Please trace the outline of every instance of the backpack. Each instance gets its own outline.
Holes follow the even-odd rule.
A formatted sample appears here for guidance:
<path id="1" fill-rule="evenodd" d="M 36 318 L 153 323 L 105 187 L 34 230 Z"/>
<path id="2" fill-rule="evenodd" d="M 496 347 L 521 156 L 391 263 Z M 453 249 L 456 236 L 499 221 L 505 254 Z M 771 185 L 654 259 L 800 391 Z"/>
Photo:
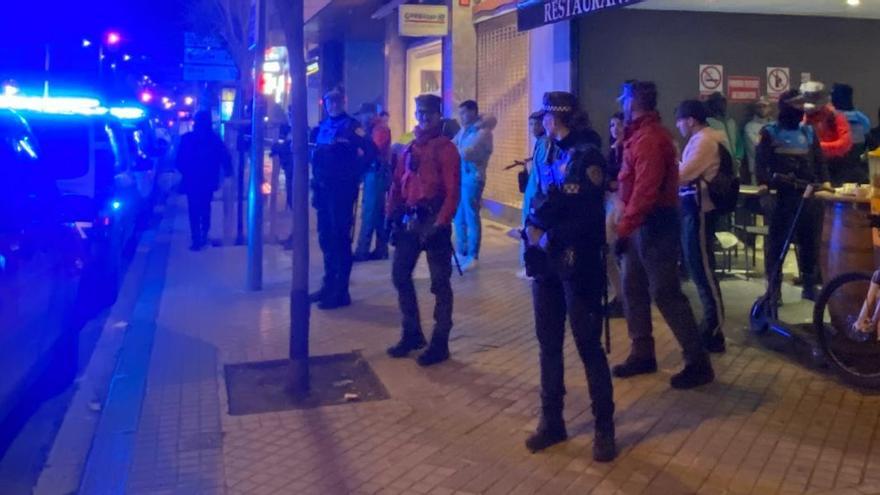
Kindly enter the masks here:
<path id="1" fill-rule="evenodd" d="M 709 197 L 715 206 L 715 211 L 721 214 L 728 214 L 733 212 L 737 205 L 739 195 L 740 181 L 734 169 L 734 164 L 733 157 L 723 144 L 719 144 L 718 148 L 720 160 L 720 164 L 718 172 L 711 181 L 706 181 Z"/>

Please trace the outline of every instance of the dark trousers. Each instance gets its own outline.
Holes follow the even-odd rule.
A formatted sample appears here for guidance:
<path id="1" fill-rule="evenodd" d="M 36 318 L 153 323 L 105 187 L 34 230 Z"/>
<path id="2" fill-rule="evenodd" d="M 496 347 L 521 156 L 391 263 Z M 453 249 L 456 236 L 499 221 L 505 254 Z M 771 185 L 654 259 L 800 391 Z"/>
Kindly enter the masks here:
<path id="1" fill-rule="evenodd" d="M 792 241 L 798 245 L 798 261 L 804 286 L 815 285 L 818 281 L 818 273 L 817 269 L 823 216 L 822 205 L 817 199 L 808 199 L 804 204 L 801 214 L 793 232 Z M 768 255 L 765 260 L 765 271 L 770 279 L 770 274 L 776 273 L 774 290 L 777 294 L 781 288 L 782 275 L 781 271 L 782 265 L 779 261 L 784 246 L 785 240 L 792 226 L 796 212 L 801 200 L 800 193 L 789 191 L 779 191 L 771 217 L 768 236 Z"/>
<path id="2" fill-rule="evenodd" d="M 385 198 L 389 183 L 388 177 L 384 170 L 370 170 L 365 175 L 362 195 L 361 224 L 356 250 L 357 255 L 369 255 L 374 233 L 376 238 L 375 253 L 382 255 L 387 254 L 388 232 L 385 227 Z"/>
<path id="3" fill-rule="evenodd" d="M 613 426 L 613 390 L 608 362 L 601 344 L 602 327 L 601 286 L 603 278 L 600 258 L 597 252 L 594 269 L 590 275 L 578 275 L 567 281 L 553 275 L 541 277 L 533 282 L 532 289 L 536 333 L 540 348 L 541 396 L 543 413 L 552 417 L 562 416 L 563 400 L 565 394 L 563 352 L 566 316 L 569 320 L 577 350 L 586 372 L 589 393 L 597 431 L 609 431 Z"/>
<path id="4" fill-rule="evenodd" d="M 681 240 L 684 259 L 691 280 L 695 283 L 703 309 L 703 320 L 700 328 L 705 334 L 712 335 L 720 331 L 724 320 L 724 308 L 719 283 L 715 273 L 715 265 L 714 246 L 717 216 L 712 212 L 703 212 L 699 205 L 698 197 L 694 195 L 689 195 L 682 198 L 682 235 Z"/>
<path id="5" fill-rule="evenodd" d="M 395 248 L 392 265 L 392 280 L 398 292 L 398 300 L 401 313 L 403 338 L 418 338 L 423 335 L 416 292 L 412 276 L 415 266 L 422 251 L 426 253 L 431 279 L 431 291 L 435 296 L 435 305 L 434 314 L 435 326 L 432 337 L 432 344 L 446 345 L 452 326 L 453 296 L 451 281 L 452 270 L 451 261 L 452 254 L 451 227 L 447 226 L 439 229 L 432 235 L 424 240 L 414 233 L 401 230 L 395 233 Z"/>
<path id="6" fill-rule="evenodd" d="M 208 234 L 210 230 L 211 218 L 211 204 L 213 191 L 193 191 L 187 193 L 188 209 L 192 243 L 195 244 L 201 244 L 207 242 Z"/>
<path id="7" fill-rule="evenodd" d="M 319 245 L 323 253 L 324 273 L 322 288 L 325 293 L 326 297 L 341 297 L 348 296 L 349 284 L 352 265 L 352 242 L 353 212 L 357 194 L 356 186 L 340 186 L 336 190 L 316 192 L 315 202 Z"/>
<path id="8" fill-rule="evenodd" d="M 682 291 L 677 265 L 681 251 L 679 214 L 676 208 L 659 208 L 648 215 L 643 224 L 630 238 L 630 242 L 623 256 L 623 268 L 624 310 L 632 345 L 632 354 L 637 358 L 654 358 L 654 340 L 652 335 L 651 302 L 655 302 L 682 349 L 685 362 L 689 364 L 702 364 L 708 360 L 689 301 Z"/>

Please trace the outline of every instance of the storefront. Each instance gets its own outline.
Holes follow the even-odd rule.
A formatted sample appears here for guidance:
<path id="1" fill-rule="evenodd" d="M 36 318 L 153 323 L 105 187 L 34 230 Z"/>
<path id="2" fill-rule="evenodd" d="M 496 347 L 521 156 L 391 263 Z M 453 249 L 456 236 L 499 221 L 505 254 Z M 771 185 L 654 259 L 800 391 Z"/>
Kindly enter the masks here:
<path id="1" fill-rule="evenodd" d="M 476 9 L 491 2 L 482 2 L 475 9 L 477 63 L 476 84 L 477 100 L 484 115 L 494 116 L 498 121 L 494 134 L 494 149 L 487 172 L 487 180 L 484 197 L 493 204 L 488 205 L 491 210 L 495 204 L 515 208 L 520 206 L 522 196 L 518 189 L 515 170 L 504 170 L 505 166 L 528 157 L 530 152 L 528 135 L 526 131 L 529 108 L 529 34 L 518 31 L 516 13 L 512 5 L 502 10 L 487 11 Z"/>
<path id="2" fill-rule="evenodd" d="M 410 130 L 416 126 L 414 97 L 423 94 L 430 94 L 441 96 L 442 90 L 442 44 L 440 39 L 429 39 L 425 41 L 414 42 L 406 49 L 406 72 L 405 129 Z"/>

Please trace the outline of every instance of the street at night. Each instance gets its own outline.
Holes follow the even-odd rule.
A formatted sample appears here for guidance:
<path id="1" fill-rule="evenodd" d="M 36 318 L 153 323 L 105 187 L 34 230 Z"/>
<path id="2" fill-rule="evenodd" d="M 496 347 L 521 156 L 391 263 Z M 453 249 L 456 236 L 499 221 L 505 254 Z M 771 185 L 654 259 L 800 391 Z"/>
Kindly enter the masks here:
<path id="1" fill-rule="evenodd" d="M 880 27 L 880 4 L 872 0 L 731 0 L 723 4 L 698 0 L 195 0 L 34 2 L 3 6 L 0 51 L 0 495 L 339 494 L 663 494 L 880 494 L 880 113 L 880 65 L 874 62 Z"/>

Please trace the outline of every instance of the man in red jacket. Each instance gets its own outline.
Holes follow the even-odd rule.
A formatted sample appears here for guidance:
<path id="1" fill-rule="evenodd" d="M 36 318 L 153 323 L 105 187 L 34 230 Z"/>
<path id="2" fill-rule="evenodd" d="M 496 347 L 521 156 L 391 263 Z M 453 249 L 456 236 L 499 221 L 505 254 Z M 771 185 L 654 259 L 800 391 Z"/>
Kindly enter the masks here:
<path id="1" fill-rule="evenodd" d="M 671 378 L 671 387 L 679 389 L 691 388 L 713 382 L 714 374 L 707 352 L 704 348 L 690 304 L 681 289 L 677 265 L 680 255 L 680 221 L 678 211 L 678 170 L 675 151 L 670 133 L 663 127 L 657 110 L 657 89 L 653 82 L 632 81 L 625 84 L 620 99 L 623 108 L 625 122 L 623 166 L 619 175 L 619 190 L 621 218 L 617 226 L 618 239 L 615 244 L 615 251 L 622 260 L 623 269 L 624 311 L 632 344 L 631 351 L 625 362 L 613 368 L 613 375 L 623 378 L 657 371 L 657 366 L 652 333 L 651 300 L 655 302 L 682 348 L 685 362 L 684 370 Z"/>
<path id="2" fill-rule="evenodd" d="M 419 356 L 418 363 L 424 367 L 436 364 L 449 358 L 448 340 L 452 325 L 453 295 L 451 284 L 452 265 L 451 223 L 460 199 L 460 160 L 457 148 L 442 132 L 442 99 L 434 95 L 422 95 L 416 98 L 416 117 L 419 125 L 414 129 L 415 140 L 409 144 L 396 164 L 386 207 L 386 212 L 392 227 L 392 244 L 396 247 L 392 264 L 392 279 L 397 290 L 402 319 L 402 336 L 399 342 L 387 350 L 390 356 L 401 359 L 411 352 L 425 347 L 426 341 L 421 329 L 419 311 L 412 274 L 421 252 L 425 250 L 431 277 L 431 290 L 436 299 L 434 313 L 435 325 L 429 348 Z"/>
<path id="3" fill-rule="evenodd" d="M 853 146 L 851 130 L 845 115 L 834 107 L 830 101 L 830 96 L 823 83 L 814 81 L 803 83 L 800 89 L 806 101 L 804 107 L 805 113 L 804 122 L 814 128 L 819 138 L 823 156 L 827 163 L 832 184 L 839 187 L 851 175 L 846 158 Z"/>

